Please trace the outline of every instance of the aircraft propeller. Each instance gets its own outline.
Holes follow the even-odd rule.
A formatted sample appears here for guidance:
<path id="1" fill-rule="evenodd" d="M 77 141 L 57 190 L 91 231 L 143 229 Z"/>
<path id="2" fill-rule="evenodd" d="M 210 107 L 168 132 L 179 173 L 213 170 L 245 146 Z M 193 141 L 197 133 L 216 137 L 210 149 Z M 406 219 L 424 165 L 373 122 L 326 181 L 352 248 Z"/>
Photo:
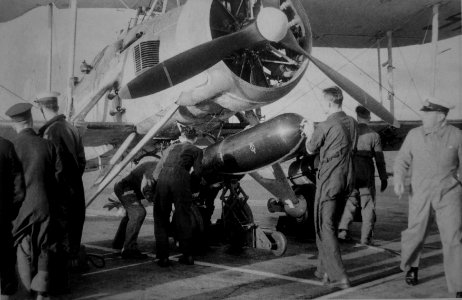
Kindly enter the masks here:
<path id="1" fill-rule="evenodd" d="M 398 128 L 401 127 L 399 123 L 394 117 L 386 108 L 360 87 L 344 76 L 313 56 L 302 48 L 301 48 L 290 30 L 288 31 L 286 36 L 279 42 L 289 49 L 300 54 L 305 56 L 336 84 L 358 102 L 380 118 L 391 125 Z"/>
<path id="2" fill-rule="evenodd" d="M 278 43 L 288 50 L 304 56 L 308 59 L 336 84 L 357 101 L 386 122 L 398 128 L 399 124 L 391 113 L 369 94 L 344 76 L 316 58 L 302 48 L 292 32 L 286 15 L 281 10 L 274 7 L 275 1 L 266 0 L 267 6 L 261 9 L 256 21 L 238 31 L 227 34 L 192 48 L 168 59 L 152 67 L 132 80 L 119 90 L 119 96 L 123 99 L 129 99 L 141 97 L 156 93 L 180 83 L 204 71 L 220 61 L 227 58 L 236 51 L 252 48 L 270 42 Z M 246 52 L 243 56 L 242 72 L 247 72 L 251 83 L 264 87 L 269 86 L 260 57 L 250 52 Z M 223 8 L 221 14 L 233 23 L 236 19 Z"/>
<path id="3" fill-rule="evenodd" d="M 254 47 L 256 45 L 268 41 L 279 42 L 286 34 L 289 28 L 288 20 L 285 14 L 278 9 L 272 7 L 262 8 L 255 22 L 239 31 L 229 34 L 199 45 L 170 58 L 152 67 L 129 82 L 119 90 L 119 96 L 123 99 L 131 99 L 146 96 L 163 90 L 180 83 L 204 71 L 220 61 L 234 52 L 241 49 Z"/>

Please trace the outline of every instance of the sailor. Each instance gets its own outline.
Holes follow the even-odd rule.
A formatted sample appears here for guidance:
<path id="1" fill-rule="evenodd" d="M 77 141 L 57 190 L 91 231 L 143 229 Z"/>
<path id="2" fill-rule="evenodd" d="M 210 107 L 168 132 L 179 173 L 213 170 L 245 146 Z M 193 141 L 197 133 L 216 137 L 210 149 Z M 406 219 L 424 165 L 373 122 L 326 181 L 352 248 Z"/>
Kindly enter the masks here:
<path id="1" fill-rule="evenodd" d="M 388 182 L 387 179 L 386 167 L 379 134 L 372 130 L 368 125 L 370 121 L 371 117 L 369 110 L 362 106 L 358 106 L 356 110 L 358 125 L 358 137 L 357 150 L 354 157 L 355 184 L 355 188 L 347 201 L 339 226 L 339 231 L 338 238 L 341 240 L 350 240 L 348 229 L 349 225 L 353 220 L 357 209 L 361 210 L 362 221 L 361 240 L 361 244 L 369 245 L 372 241 L 374 224 L 376 220 L 375 207 L 375 176 L 374 159 L 377 168 L 381 183 L 381 193 L 385 190 Z"/>
<path id="2" fill-rule="evenodd" d="M 425 101 L 421 110 L 422 126 L 412 129 L 407 135 L 394 163 L 394 191 L 400 197 L 404 194 L 406 178 L 410 171 L 409 209 L 408 228 L 402 232 L 401 243 L 401 269 L 406 272 L 405 280 L 407 284 L 414 285 L 418 283 L 418 268 L 423 246 L 431 224 L 430 219 L 433 210 L 436 216 L 436 220 L 440 234 L 443 250 L 444 267 L 448 289 L 450 293 L 456 293 L 457 298 L 462 296 L 462 185 L 460 176 L 462 176 L 462 132 L 454 126 L 447 124 L 446 119 L 448 113 L 454 106 L 441 99 L 430 97 Z"/>
<path id="3" fill-rule="evenodd" d="M 325 121 L 318 124 L 315 128 L 312 122 L 308 122 L 302 127 L 307 138 L 306 145 L 307 152 L 311 154 L 320 152 L 320 161 L 317 176 L 315 202 L 315 218 L 316 240 L 318 251 L 318 266 L 315 276 L 323 279 L 324 283 L 333 287 L 348 288 L 350 284 L 341 258 L 337 235 L 338 223 L 345 206 L 345 202 L 353 187 L 353 170 L 352 153 L 357 143 L 357 123 L 352 117 L 346 115 L 342 110 L 343 94 L 339 87 L 332 87 L 324 90 L 324 103 L 327 107 L 329 115 Z"/>
<path id="4" fill-rule="evenodd" d="M 192 167 L 197 175 L 201 175 L 202 161 L 202 150 L 193 144 L 197 141 L 197 132 L 192 128 L 184 127 L 181 132 L 180 143 L 173 144 L 166 149 L 154 172 L 153 178 L 158 178 L 154 200 L 154 220 L 157 257 L 159 266 L 166 267 L 170 265 L 168 257 L 169 255 L 168 230 L 170 222 L 170 216 L 173 203 L 175 207 L 175 216 L 173 221 L 182 256 L 178 259 L 180 263 L 190 265 L 194 264 L 194 260 L 192 254 L 192 236 L 193 232 L 192 223 L 193 214 L 191 209 L 192 203 L 191 180 L 190 172 Z"/>
<path id="5" fill-rule="evenodd" d="M 31 111 L 32 104 L 27 103 L 20 103 L 14 105 L 7 110 L 6 115 L 11 118 L 18 135 L 14 143 L 17 154 L 23 170 L 26 188 L 26 194 L 17 216 L 13 223 L 13 236 L 17 250 L 17 256 L 18 270 L 21 280 L 28 291 L 37 293 L 37 299 L 46 298 L 51 291 L 50 283 L 54 283 L 55 278 L 65 276 L 65 274 L 52 274 L 50 265 L 57 252 L 58 242 L 64 235 L 67 217 L 65 214 L 64 203 L 68 200 L 60 195 L 63 176 L 61 160 L 55 147 L 52 143 L 41 138 L 34 132 Z"/>
<path id="6" fill-rule="evenodd" d="M 157 163 L 156 161 L 144 162 L 138 166 L 125 177 L 114 185 L 114 192 L 122 204 L 125 209 L 126 214 L 121 221 L 113 242 L 113 248 L 118 249 L 122 249 L 121 254 L 122 258 L 129 259 L 142 259 L 147 258 L 147 255 L 140 252 L 137 244 L 137 240 L 139 232 L 146 216 L 146 210 L 140 200 L 145 199 L 152 202 L 153 193 L 155 186 L 155 182 L 152 175 Z"/>
<path id="7" fill-rule="evenodd" d="M 53 92 L 45 92 L 37 95 L 36 103 L 38 103 L 44 117 L 48 122 L 39 129 L 39 135 L 46 139 L 51 141 L 58 149 L 62 156 L 62 163 L 69 195 L 69 211 L 72 212 L 69 216 L 68 224 L 69 236 L 69 252 L 71 265 L 74 270 L 86 269 L 86 261 L 81 261 L 77 259 L 79 254 L 82 234 L 85 217 L 85 205 L 84 190 L 82 180 L 82 176 L 85 169 L 86 160 L 81 136 L 76 128 L 67 121 L 64 115 L 58 113 L 58 99 L 59 93 Z"/>
<path id="8" fill-rule="evenodd" d="M 0 229 L 0 239 L 2 242 L 0 249 L 0 270 L 1 292 L 1 299 L 6 300 L 17 291 L 17 280 L 15 267 L 16 265 L 16 257 L 12 233 L 12 222 L 16 217 L 25 195 L 25 187 L 24 178 L 21 165 L 13 145 L 10 141 L 0 137 Z"/>

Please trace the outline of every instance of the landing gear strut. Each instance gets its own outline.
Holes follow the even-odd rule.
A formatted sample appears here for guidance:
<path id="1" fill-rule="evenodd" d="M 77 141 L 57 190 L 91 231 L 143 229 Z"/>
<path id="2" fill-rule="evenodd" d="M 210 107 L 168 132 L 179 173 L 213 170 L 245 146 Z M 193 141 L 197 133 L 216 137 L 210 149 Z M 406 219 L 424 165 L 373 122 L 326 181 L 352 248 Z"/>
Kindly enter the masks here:
<path id="1" fill-rule="evenodd" d="M 284 235 L 280 232 L 268 229 L 263 229 L 254 223 L 253 214 L 247 202 L 248 196 L 241 187 L 238 180 L 232 180 L 225 183 L 222 192 L 220 199 L 222 200 L 222 221 L 225 234 L 229 241 L 232 248 L 237 249 L 247 246 L 260 249 L 264 249 L 272 251 L 276 256 L 280 256 L 284 254 L 287 248 L 287 241 Z"/>

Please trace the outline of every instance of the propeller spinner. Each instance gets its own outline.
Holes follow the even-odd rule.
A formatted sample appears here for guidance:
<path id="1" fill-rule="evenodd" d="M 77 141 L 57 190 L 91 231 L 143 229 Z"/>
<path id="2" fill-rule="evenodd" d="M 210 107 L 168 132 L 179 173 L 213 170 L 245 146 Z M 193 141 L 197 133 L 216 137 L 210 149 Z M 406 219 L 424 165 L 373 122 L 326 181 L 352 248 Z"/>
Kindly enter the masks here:
<path id="1" fill-rule="evenodd" d="M 234 52 L 241 49 L 254 47 L 260 43 L 268 41 L 277 42 L 284 38 L 289 28 L 287 16 L 281 10 L 271 7 L 267 7 L 261 9 L 256 21 L 248 26 L 238 31 L 215 39 L 197 46 L 170 58 L 154 66 L 132 80 L 119 91 L 119 96 L 123 99 L 131 99 L 146 96 L 163 90 L 180 83 L 204 71 L 225 58 Z"/>

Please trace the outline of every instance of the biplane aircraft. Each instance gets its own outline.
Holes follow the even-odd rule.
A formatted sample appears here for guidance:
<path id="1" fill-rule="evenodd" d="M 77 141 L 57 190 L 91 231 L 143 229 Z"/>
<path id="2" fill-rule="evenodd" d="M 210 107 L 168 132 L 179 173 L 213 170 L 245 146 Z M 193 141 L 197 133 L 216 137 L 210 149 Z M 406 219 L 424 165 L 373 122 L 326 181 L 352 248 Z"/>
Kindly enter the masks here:
<path id="1" fill-rule="evenodd" d="M 136 21 L 120 34 L 119 39 L 106 47 L 89 63 L 81 64 L 82 78 L 72 81 L 68 117 L 83 133 L 85 146 L 112 149 L 110 160 L 101 173 L 96 190 L 87 200 L 91 202 L 130 161 L 138 161 L 146 155 L 158 156 L 165 145 L 179 136 L 178 124 L 195 127 L 204 136 L 208 143 L 204 151 L 204 164 L 216 173 L 223 183 L 225 207 L 241 210 L 245 221 L 250 221 L 251 217 L 244 192 L 238 186 L 242 174 L 248 174 L 276 197 L 268 202 L 270 211 L 282 211 L 302 222 L 308 219 L 310 196 L 299 192 L 299 184 L 314 185 L 313 160 L 303 150 L 303 138 L 300 128 L 304 118 L 296 114 L 283 114 L 262 123 L 260 108 L 278 100 L 289 93 L 299 82 L 312 63 L 353 98 L 383 120 L 373 125 L 386 134 L 384 144 L 395 149 L 404 134 L 418 123 L 405 123 L 404 130 L 391 113 L 370 95 L 344 76 L 311 54 L 313 47 L 363 48 L 393 33 L 393 46 L 402 46 L 420 43 L 429 28 L 428 17 L 438 9 L 436 21 L 439 40 L 460 35 L 460 0 L 418 0 L 200 0 L 104 0 L 100 1 L 76 0 L 30 0 L 24 1 L 0 0 L 0 23 L 17 17 L 35 7 L 52 3 L 59 8 L 76 7 L 97 8 L 130 8 L 138 11 Z M 280 254 L 284 238 L 279 233 L 259 231 L 258 246 L 266 247 Z M 264 178 L 258 173 L 258 169 L 272 166 L 274 178 Z M 286 175 L 281 167 L 280 162 L 294 160 Z M 234 115 L 240 123 L 229 122 Z"/>

